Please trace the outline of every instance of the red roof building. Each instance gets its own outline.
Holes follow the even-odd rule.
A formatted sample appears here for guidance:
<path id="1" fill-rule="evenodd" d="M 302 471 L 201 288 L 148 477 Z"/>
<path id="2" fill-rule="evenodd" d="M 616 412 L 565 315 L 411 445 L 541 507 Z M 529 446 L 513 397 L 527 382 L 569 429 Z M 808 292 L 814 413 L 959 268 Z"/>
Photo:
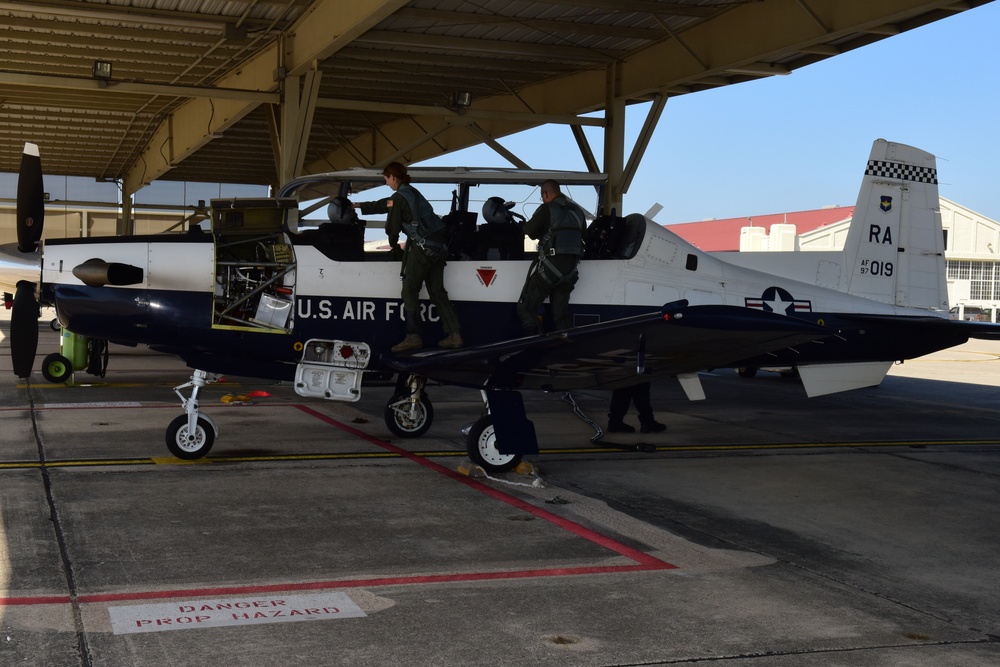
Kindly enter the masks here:
<path id="1" fill-rule="evenodd" d="M 846 206 L 804 211 L 725 219 L 718 219 L 666 225 L 663 226 L 703 251 L 710 252 L 739 251 L 742 227 L 758 227 L 765 228 L 769 236 L 773 224 L 795 224 L 796 234 L 801 235 L 815 230 L 827 225 L 842 221 L 853 216 L 854 206 Z"/>

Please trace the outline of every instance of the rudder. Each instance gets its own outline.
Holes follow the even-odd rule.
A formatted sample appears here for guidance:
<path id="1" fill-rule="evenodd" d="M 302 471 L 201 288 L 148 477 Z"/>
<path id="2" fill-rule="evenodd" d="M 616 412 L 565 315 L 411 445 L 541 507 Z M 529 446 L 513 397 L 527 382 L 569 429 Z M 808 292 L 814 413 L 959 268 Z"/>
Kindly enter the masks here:
<path id="1" fill-rule="evenodd" d="M 935 156 L 913 147 L 880 139 L 874 142 L 844 248 L 847 268 L 847 291 L 855 295 L 899 306 L 948 311 L 944 240 L 940 216 L 936 161 Z"/>

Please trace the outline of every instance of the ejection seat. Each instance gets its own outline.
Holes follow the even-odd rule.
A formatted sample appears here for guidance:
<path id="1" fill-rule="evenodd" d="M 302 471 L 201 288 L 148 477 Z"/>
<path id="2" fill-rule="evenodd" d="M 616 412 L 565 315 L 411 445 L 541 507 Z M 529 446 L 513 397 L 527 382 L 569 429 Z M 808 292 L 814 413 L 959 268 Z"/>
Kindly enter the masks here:
<path id="1" fill-rule="evenodd" d="M 617 217 L 613 211 L 611 215 L 602 214 L 595 218 L 585 231 L 584 238 L 585 250 L 583 259 L 630 259 L 634 257 L 644 237 L 646 222 L 645 217 L 640 214 L 631 214 L 625 217 Z"/>
<path id="2" fill-rule="evenodd" d="M 327 257 L 336 261 L 362 261 L 366 258 L 364 253 L 365 233 L 365 222 L 359 219 L 350 201 L 345 197 L 334 197 L 326 209 L 329 222 L 321 224 L 316 230 L 306 230 L 294 236 L 294 241 L 298 244 L 308 244 L 313 246 Z"/>
<path id="3" fill-rule="evenodd" d="M 520 260 L 524 258 L 524 244 L 523 217 L 519 222 L 510 209 L 514 206 L 514 202 L 505 202 L 501 197 L 490 197 L 483 205 L 483 217 L 487 224 L 480 225 L 476 233 L 475 258 L 482 260 Z"/>

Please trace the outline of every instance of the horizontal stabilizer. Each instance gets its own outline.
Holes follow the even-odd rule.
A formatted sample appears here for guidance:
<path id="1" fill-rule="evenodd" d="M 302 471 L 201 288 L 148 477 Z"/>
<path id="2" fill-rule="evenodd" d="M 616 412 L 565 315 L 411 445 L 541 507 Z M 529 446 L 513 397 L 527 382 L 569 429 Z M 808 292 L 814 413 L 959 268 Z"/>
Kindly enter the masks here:
<path id="1" fill-rule="evenodd" d="M 953 326 L 960 333 L 970 338 L 989 340 L 1000 340 L 1000 323 L 966 321 L 958 320 L 960 321 L 949 320 L 949 324 Z"/>
<path id="2" fill-rule="evenodd" d="M 879 385 L 893 364 L 891 361 L 805 365 L 799 366 L 797 369 L 808 398 Z"/>

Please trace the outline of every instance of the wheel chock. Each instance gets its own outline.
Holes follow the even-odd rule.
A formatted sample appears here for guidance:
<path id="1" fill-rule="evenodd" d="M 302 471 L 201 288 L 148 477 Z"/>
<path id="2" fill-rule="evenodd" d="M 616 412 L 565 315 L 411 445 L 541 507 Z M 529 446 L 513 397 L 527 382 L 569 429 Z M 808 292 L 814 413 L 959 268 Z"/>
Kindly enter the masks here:
<path id="1" fill-rule="evenodd" d="M 457 472 L 473 479 L 485 479 L 487 475 L 484 469 L 480 466 L 466 459 L 457 467 Z"/>
<path id="2" fill-rule="evenodd" d="M 537 475 L 537 471 L 536 467 L 532 464 L 528 462 L 522 460 L 514 469 L 513 471 L 518 474 L 525 475 Z"/>

